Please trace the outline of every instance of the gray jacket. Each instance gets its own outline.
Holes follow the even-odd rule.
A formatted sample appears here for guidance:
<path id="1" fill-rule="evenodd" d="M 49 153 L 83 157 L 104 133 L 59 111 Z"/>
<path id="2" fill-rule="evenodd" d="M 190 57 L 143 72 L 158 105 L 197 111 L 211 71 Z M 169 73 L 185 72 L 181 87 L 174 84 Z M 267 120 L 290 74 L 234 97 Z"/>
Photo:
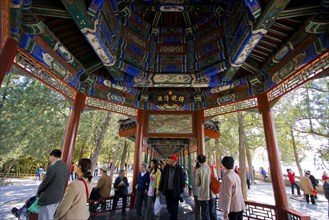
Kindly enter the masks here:
<path id="1" fill-rule="evenodd" d="M 46 175 L 44 179 L 38 188 L 37 195 L 39 198 L 39 202 L 37 203 L 41 206 L 46 206 L 52 204 L 54 204 L 60 202 L 64 194 L 64 188 L 66 184 L 68 181 L 68 177 L 69 171 L 68 167 L 62 160 L 58 160 L 52 165 L 48 168 Z"/>

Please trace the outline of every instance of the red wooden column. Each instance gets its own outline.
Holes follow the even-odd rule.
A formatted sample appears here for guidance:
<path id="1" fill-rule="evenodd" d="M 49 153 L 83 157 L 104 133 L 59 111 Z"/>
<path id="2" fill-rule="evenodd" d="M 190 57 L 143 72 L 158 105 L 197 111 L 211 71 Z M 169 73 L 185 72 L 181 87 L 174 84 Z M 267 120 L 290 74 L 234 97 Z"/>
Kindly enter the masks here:
<path id="1" fill-rule="evenodd" d="M 3 50 L 1 51 L 0 58 L 0 88 L 2 83 L 2 82 L 7 72 L 9 72 L 13 63 L 17 50 L 17 42 L 14 38 L 10 37 L 8 37 L 4 46 Z"/>
<path id="2" fill-rule="evenodd" d="M 274 194 L 276 206 L 278 211 L 278 215 L 277 219 L 287 220 L 287 215 L 283 209 L 288 208 L 288 204 L 283 177 L 280 161 L 279 150 L 277 142 L 275 133 L 275 129 L 273 121 L 269 103 L 268 98 L 266 92 L 257 97 L 258 99 L 259 110 L 262 115 L 267 149 L 270 169 L 270 172 Z"/>
<path id="3" fill-rule="evenodd" d="M 137 183 L 138 175 L 140 168 L 142 153 L 143 139 L 143 135 L 145 114 L 145 110 L 141 109 L 137 109 L 137 122 L 135 138 L 135 142 L 134 159 L 133 182 L 132 180 L 132 194 L 130 202 L 130 209 L 133 209 L 135 205 L 136 191 L 135 187 Z"/>
<path id="4" fill-rule="evenodd" d="M 81 113 L 84 109 L 86 96 L 85 94 L 81 92 L 77 92 L 75 95 L 75 99 L 74 103 L 71 107 L 69 118 L 67 123 L 64 141 L 64 144 L 62 150 L 62 160 L 70 167 L 71 162 L 75 144 L 77 133 L 79 125 L 80 117 Z"/>
<path id="5" fill-rule="evenodd" d="M 196 114 L 195 121 L 196 132 L 197 140 L 197 153 L 198 155 L 201 154 L 205 155 L 205 142 L 204 125 L 204 113 L 203 109 L 198 109 L 200 110 L 196 110 L 195 116 Z"/>

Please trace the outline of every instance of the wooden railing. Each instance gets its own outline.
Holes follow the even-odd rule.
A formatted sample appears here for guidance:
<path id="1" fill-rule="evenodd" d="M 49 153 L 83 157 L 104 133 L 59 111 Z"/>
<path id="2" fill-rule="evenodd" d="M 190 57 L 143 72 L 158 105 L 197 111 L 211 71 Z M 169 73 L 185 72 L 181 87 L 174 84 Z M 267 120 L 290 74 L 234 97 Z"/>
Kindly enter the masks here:
<path id="1" fill-rule="evenodd" d="M 245 201 L 246 207 L 246 209 L 243 215 L 247 219 L 262 219 L 264 220 L 277 219 L 277 210 L 275 206 L 273 205 L 264 204 L 253 201 Z"/>
<path id="2" fill-rule="evenodd" d="M 97 206 L 95 210 L 93 210 L 90 214 L 91 216 L 95 216 L 104 213 L 112 212 L 113 211 L 112 209 L 114 196 L 111 196 L 97 201 L 89 200 L 89 206 L 95 205 L 96 206 Z M 123 206 L 122 199 L 123 198 L 120 198 L 117 204 L 116 210 L 122 209 L 122 204 Z M 129 209 L 130 202 L 131 196 L 134 194 L 128 194 L 127 199 L 127 204 L 126 208 Z M 102 210 L 102 203 L 105 203 L 105 210 Z"/>
<path id="3" fill-rule="evenodd" d="M 301 213 L 295 210 L 289 209 L 284 210 L 287 212 L 288 220 L 311 220 L 311 217 L 307 215 Z"/>
<path id="4" fill-rule="evenodd" d="M 244 219 L 248 219 L 256 220 L 254 219 L 267 220 L 279 219 L 278 216 L 277 209 L 278 208 L 273 205 L 265 204 L 253 201 L 247 200 L 245 202 L 246 205 L 246 209 L 244 213 L 243 212 Z M 311 220 L 310 216 L 307 215 L 295 210 L 289 209 L 284 209 L 284 211 L 287 215 L 287 219 L 290 220 Z M 217 210 L 221 211 L 223 210 L 220 210 L 217 206 Z"/>
<path id="5" fill-rule="evenodd" d="M 7 176 L 9 178 L 36 178 L 36 174 L 22 173 L 8 173 Z M 4 175 L 4 173 L 0 173 L 0 177 L 1 179 Z"/>
<path id="6" fill-rule="evenodd" d="M 97 205 L 96 209 L 92 212 L 90 212 L 90 216 L 95 216 L 104 213 L 112 212 L 113 211 L 112 208 L 114 196 L 113 196 L 108 197 L 108 198 L 96 201 L 90 200 L 89 199 L 88 204 L 89 206 L 93 205 Z M 32 213 L 29 214 L 29 219 L 32 220 L 37 220 L 38 218 L 38 214 Z M 116 210 L 121 209 L 122 209 L 122 198 L 120 198 L 117 204 Z M 134 194 L 128 194 L 127 199 L 127 209 L 129 209 L 129 207 L 131 196 Z M 106 204 L 105 210 L 102 210 L 101 202 L 105 202 Z"/>

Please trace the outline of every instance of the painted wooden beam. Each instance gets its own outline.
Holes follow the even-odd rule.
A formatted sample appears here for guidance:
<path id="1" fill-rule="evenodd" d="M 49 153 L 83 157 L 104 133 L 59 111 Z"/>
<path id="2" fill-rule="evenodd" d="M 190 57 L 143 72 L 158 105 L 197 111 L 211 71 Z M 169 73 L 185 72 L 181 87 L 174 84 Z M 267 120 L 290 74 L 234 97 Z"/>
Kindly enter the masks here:
<path id="1" fill-rule="evenodd" d="M 9 37 L 10 33 L 10 0 L 4 0 L 0 1 L 0 14 L 1 12 L 0 21 L 0 51 L 1 51 L 5 44 L 8 37 Z"/>
<path id="2" fill-rule="evenodd" d="M 211 138 L 216 139 L 220 138 L 220 132 L 217 132 L 207 128 L 204 128 L 205 136 Z"/>
<path id="3" fill-rule="evenodd" d="M 231 59 L 231 65 L 228 69 L 222 76 L 222 81 L 231 81 L 239 69 L 243 64 L 262 38 L 267 32 L 278 17 L 290 1 L 291 0 L 271 0 L 266 6 L 262 13 L 260 17 L 254 25 L 249 27 L 249 30 L 246 30 L 244 35 L 242 37 L 238 47 L 237 46 L 233 52 L 232 50 Z M 240 23 L 245 22 L 245 19 L 242 19 Z"/>
<path id="4" fill-rule="evenodd" d="M 119 131 L 119 136 L 122 137 L 130 137 L 135 136 L 136 132 L 136 127 L 131 127 L 133 128 L 130 128 L 122 130 Z"/>
<path id="5" fill-rule="evenodd" d="M 108 70 L 112 77 L 117 81 L 122 81 L 124 77 L 123 72 L 119 71 L 114 71 L 111 67 L 115 64 L 117 60 L 116 49 L 115 43 L 120 35 L 121 29 L 115 29 L 116 32 L 111 31 L 107 26 L 102 23 L 105 18 L 103 14 L 106 13 L 112 14 L 114 13 L 111 7 L 107 8 L 108 12 L 103 10 L 103 13 L 98 13 L 98 11 L 91 13 L 92 9 L 88 12 L 84 1 L 72 0 L 60 0 L 64 5 L 72 17 L 78 27 L 81 31 L 104 65 Z M 93 9 L 101 10 L 103 9 L 104 1 L 100 1 L 103 3 Z M 104 33 L 112 33 L 108 36 L 105 36 Z M 93 14 L 98 15 L 98 17 L 92 17 Z M 110 25 L 114 22 L 112 21 L 108 23 Z M 118 21 L 117 24 L 121 24 Z"/>

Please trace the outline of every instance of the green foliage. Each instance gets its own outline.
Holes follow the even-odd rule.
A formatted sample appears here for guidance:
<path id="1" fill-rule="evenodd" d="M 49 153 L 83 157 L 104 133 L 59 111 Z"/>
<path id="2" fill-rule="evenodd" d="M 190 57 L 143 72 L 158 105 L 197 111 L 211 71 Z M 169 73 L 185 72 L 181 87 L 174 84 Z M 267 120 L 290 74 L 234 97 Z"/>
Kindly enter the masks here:
<path id="1" fill-rule="evenodd" d="M 8 160 L 24 158 L 29 155 L 35 159 L 42 160 L 48 157 L 48 154 L 51 149 L 60 148 L 66 124 L 68 112 L 68 105 L 62 96 L 33 79 L 21 76 L 11 75 L 5 78 L 5 81 L 0 89 L 1 100 L 0 101 L 0 154 L 3 156 L 0 162 L 0 166 L 4 165 Z"/>
<path id="2" fill-rule="evenodd" d="M 47 164 L 49 150 L 56 148 L 61 148 L 69 113 L 69 104 L 62 96 L 35 80 L 27 77 L 11 75 L 6 77 L 0 89 L 0 167 L 4 168 L 9 162 L 14 163 L 12 169 L 23 171 L 32 171 L 38 166 Z M 328 78 L 315 80 L 284 96 L 272 109 L 273 117 L 275 121 L 276 135 L 283 162 L 289 164 L 294 161 L 293 146 L 293 137 L 298 151 L 298 156 L 301 161 L 305 156 L 305 152 L 309 145 L 305 137 L 312 135 L 321 138 L 329 138 L 329 85 Z M 85 111 L 81 116 L 73 159 L 75 163 L 80 157 L 89 157 L 93 152 L 101 130 L 101 126 L 106 116 L 106 111 L 85 109 Z M 219 141 L 221 155 L 231 155 L 235 158 L 238 158 L 239 143 L 237 113 L 219 116 L 221 135 Z M 118 120 L 127 117 L 112 112 L 109 127 L 106 132 L 102 148 L 98 160 L 101 164 L 111 161 L 116 151 L 121 159 L 124 140 L 118 136 Z M 243 113 L 245 132 L 245 144 L 253 154 L 257 148 L 265 147 L 265 142 L 261 114 L 251 111 Z M 315 149 L 322 160 L 329 161 L 329 147 L 325 144 Z M 133 163 L 134 141 L 128 140 L 129 158 L 127 163 Z M 215 149 L 214 140 L 210 140 L 207 144 L 208 153 L 212 154 Z M 116 143 L 120 144 L 118 149 Z"/>

